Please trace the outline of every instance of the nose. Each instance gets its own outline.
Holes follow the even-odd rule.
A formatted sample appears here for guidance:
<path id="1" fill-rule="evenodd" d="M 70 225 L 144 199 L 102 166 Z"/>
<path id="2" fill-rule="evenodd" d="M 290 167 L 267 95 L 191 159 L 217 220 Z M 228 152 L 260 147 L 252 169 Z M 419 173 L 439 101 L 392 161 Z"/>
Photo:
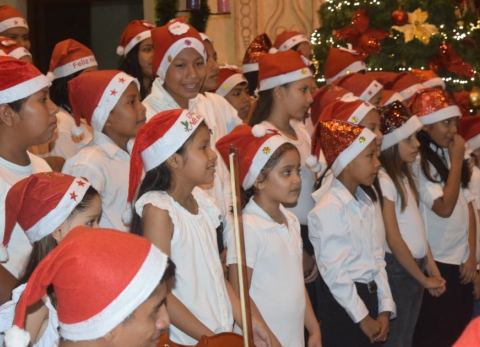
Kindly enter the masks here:
<path id="1" fill-rule="evenodd" d="M 420 143 L 416 136 L 414 136 L 412 140 L 412 144 L 417 150 L 420 146 Z"/>
<path id="2" fill-rule="evenodd" d="M 216 161 L 218 157 L 217 153 L 210 147 L 209 150 L 209 158 L 210 160 L 214 160 Z"/>
<path id="3" fill-rule="evenodd" d="M 48 96 L 47 101 L 47 109 L 50 115 L 55 115 L 59 110 L 59 108 Z"/>

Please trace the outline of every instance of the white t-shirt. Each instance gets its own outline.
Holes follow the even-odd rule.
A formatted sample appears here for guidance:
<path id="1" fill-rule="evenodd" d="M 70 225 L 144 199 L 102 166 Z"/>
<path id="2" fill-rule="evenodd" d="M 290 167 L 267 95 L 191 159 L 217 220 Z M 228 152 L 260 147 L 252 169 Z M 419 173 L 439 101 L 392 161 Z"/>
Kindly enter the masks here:
<path id="1" fill-rule="evenodd" d="M 394 203 L 397 221 L 401 236 L 407 245 L 414 258 L 420 259 L 426 256 L 428 247 L 425 229 L 419 208 L 413 192 L 407 178 L 403 178 L 403 182 L 405 187 L 405 197 L 407 202 L 404 211 L 401 210 L 401 203 L 400 196 L 392 180 L 382 168 L 378 175 L 380 184 L 384 198 Z M 389 253 L 392 253 L 387 244 L 386 248 Z"/>
<path id="2" fill-rule="evenodd" d="M 247 266 L 253 269 L 249 293 L 269 327 L 282 345 L 286 347 L 299 347 L 304 346 L 305 288 L 303 279 L 302 244 L 299 221 L 294 214 L 281 206 L 281 210 L 287 221 L 287 225 L 277 223 L 260 207 L 251 199 L 243 210 L 243 220 L 246 258 Z M 237 264 L 237 258 L 234 237 L 229 237 L 227 264 Z"/>
<path id="3" fill-rule="evenodd" d="M 202 189 L 194 188 L 192 193 L 198 205 L 198 212 L 195 216 L 179 204 L 170 195 L 162 191 L 150 191 L 141 196 L 135 204 L 135 210 L 138 215 L 142 216 L 144 205 L 150 204 L 169 213 L 174 229 L 171 244 L 171 252 L 170 257 L 176 266 L 175 279 L 175 285 L 172 292 L 190 311 L 199 320 L 212 331 L 216 333 L 233 331 L 233 322 L 234 324 L 231 304 L 226 287 L 223 271 L 218 252 L 216 230 L 220 222 L 220 211 Z M 170 339 L 176 343 L 192 345 L 198 342 L 173 325 L 170 324 Z"/>
<path id="4" fill-rule="evenodd" d="M 77 142 L 74 141 L 71 133 L 72 129 L 76 127 L 75 121 L 72 115 L 62 108 L 60 108 L 56 115 L 57 119 L 57 123 L 56 138 L 53 144 L 51 144 L 52 148 L 50 152 L 50 156 L 59 156 L 65 159 L 72 157 L 79 152 L 79 150 L 91 142 L 93 136 L 88 127 L 83 126 L 84 132 L 83 138 Z"/>
<path id="5" fill-rule="evenodd" d="M 443 263 L 455 265 L 459 265 L 466 261 L 469 255 L 468 238 L 468 192 L 461 187 L 456 205 L 450 217 L 444 218 L 436 214 L 432 209 L 435 200 L 443 196 L 443 183 L 436 183 L 428 180 L 421 168 L 419 157 L 413 166 L 416 179 L 420 201 L 420 209 L 424 222 L 428 240 L 434 259 Z M 430 164 L 430 172 L 432 177 L 436 180 L 440 181 L 440 177 L 434 167 Z M 445 155 L 449 168 L 450 164 L 447 151 L 445 151 Z"/>
<path id="6" fill-rule="evenodd" d="M 477 239 L 476 253 L 477 261 L 480 261 L 480 225 L 479 220 L 480 222 L 478 211 L 480 208 L 480 169 L 476 166 L 472 166 L 472 173 L 468 188 L 472 199 L 473 199 L 474 209 L 477 227 L 476 232 L 476 241 Z"/>
<path id="7" fill-rule="evenodd" d="M 26 166 L 17 165 L 0 157 L 0 220 L 1 240 L 3 240 L 3 234 L 5 222 L 5 201 L 6 195 L 11 186 L 22 179 L 27 177 L 34 173 L 51 171 L 50 167 L 45 160 L 28 152 L 30 158 L 31 164 Z M 17 224 L 14 228 L 7 248 L 9 256 L 9 260 L 1 265 L 15 277 L 18 278 L 22 275 L 29 257 L 32 247 L 22 228 Z"/>
<path id="8" fill-rule="evenodd" d="M 94 137 L 92 142 L 88 145 L 80 150 L 78 154 L 66 161 L 62 171 L 67 174 L 79 177 L 85 177 L 100 194 L 102 201 L 102 214 L 99 226 L 106 228 L 112 228 L 123 231 L 128 231 L 129 227 L 124 224 L 121 217 L 127 206 L 127 200 L 129 179 L 130 155 L 125 151 L 119 147 L 107 136 L 100 132 L 94 131 Z"/>

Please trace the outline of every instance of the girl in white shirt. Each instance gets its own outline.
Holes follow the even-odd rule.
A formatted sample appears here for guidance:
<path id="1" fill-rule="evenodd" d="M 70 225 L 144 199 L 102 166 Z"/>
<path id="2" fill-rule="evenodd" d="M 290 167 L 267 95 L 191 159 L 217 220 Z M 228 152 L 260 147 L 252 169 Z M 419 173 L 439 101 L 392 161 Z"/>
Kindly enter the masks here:
<path id="1" fill-rule="evenodd" d="M 0 343 L 3 338 L 3 334 L 11 328 L 17 303 L 25 288 L 26 283 L 37 266 L 64 238 L 74 227 L 81 225 L 92 227 L 96 227 L 101 214 L 101 202 L 99 194 L 85 179 L 62 174 L 49 172 L 34 174 L 15 183 L 10 189 L 6 197 L 5 223 L 6 227 L 2 246 L 0 251 L 8 251 L 4 254 L 12 256 L 9 246 L 9 240 L 14 227 L 18 223 L 32 244 L 32 251 L 25 271 L 19 281 L 21 285 L 12 291 L 12 300 L 0 306 Z M 26 329 L 30 334 L 33 347 L 48 347 L 57 346 L 59 341 L 57 312 L 49 295 L 43 297 L 43 302 L 28 314 Z"/>
<path id="2" fill-rule="evenodd" d="M 390 331 L 385 347 L 409 347 L 412 343 L 413 335 L 421 305 L 424 289 L 428 289 L 431 295 L 439 297 L 445 290 L 445 283 L 435 263 L 428 244 L 421 214 L 418 205 L 418 194 L 411 170 L 411 165 L 416 159 L 420 144 L 416 137 L 418 130 L 422 128 L 422 124 L 416 116 L 411 117 L 409 110 L 400 102 L 396 101 L 382 109 L 384 138 L 380 158 L 383 168 L 379 173 L 379 179 L 383 196 L 383 212 L 386 235 L 386 246 L 387 250 L 385 256 L 387 273 L 394 300 L 397 306 L 397 318 L 391 322 Z M 425 269 L 429 275 L 424 274 Z"/>
<path id="3" fill-rule="evenodd" d="M 464 158 L 465 142 L 457 133 L 458 120 L 461 115 L 460 109 L 452 103 L 442 89 L 428 89 L 416 94 L 412 99 L 411 110 L 413 114 L 418 116 L 425 128 L 418 134 L 420 145 L 420 157 L 414 165 L 414 172 L 416 176 L 421 211 L 425 225 L 429 245 L 442 277 L 446 280 L 447 290 L 441 297 L 435 298 L 425 294 L 414 337 L 414 347 L 432 346 L 441 347 L 451 346 L 463 330 L 471 318 L 473 305 L 473 289 L 472 282 L 476 275 L 476 238 L 474 212 L 467 189 L 470 178 L 470 171 Z"/>
<path id="4" fill-rule="evenodd" d="M 176 263 L 176 283 L 171 295 L 167 298 L 167 308 L 171 318 L 170 339 L 175 343 L 194 345 L 204 335 L 208 336 L 216 333 L 233 331 L 234 321 L 241 322 L 238 299 L 233 289 L 225 280 L 217 246 L 216 228 L 220 225 L 220 211 L 199 186 L 210 183 L 214 178 L 217 156 L 210 146 L 210 133 L 202 116 L 186 110 L 175 109 L 158 113 L 139 131 L 135 140 L 131 162 L 128 201 L 132 201 L 139 185 L 132 227 L 132 231 L 149 239 L 170 257 Z M 259 328 L 256 335 L 257 340 L 263 337 L 268 340 L 265 329 Z M 146 176 L 142 179 L 142 165 Z"/>
<path id="5" fill-rule="evenodd" d="M 258 312 L 283 347 L 297 347 L 304 346 L 304 326 L 309 332 L 308 347 L 321 346 L 320 329 L 306 291 L 303 279 L 302 248 L 300 225 L 296 216 L 291 212 L 284 208 L 283 204 L 296 203 L 301 190 L 300 157 L 297 148 L 283 137 L 274 132 L 268 132 L 262 125 L 257 125 L 252 129 L 247 125 L 241 125 L 215 144 L 224 161 L 228 164 L 230 147 L 233 146 L 239 150 L 239 169 L 242 186 L 249 200 L 243 210 L 243 222 L 245 233 L 245 246 L 250 296 Z M 229 278 L 235 288 L 239 290 L 236 248 L 233 236 L 229 234 L 227 262 L 229 266 Z"/>
<path id="6" fill-rule="evenodd" d="M 383 246 L 376 240 L 378 236 L 375 207 L 372 201 L 360 185 L 371 186 L 380 167 L 377 155 L 376 135 L 368 129 L 337 120 L 333 120 L 317 124 L 322 150 L 335 178 L 326 193 L 322 195 L 308 216 L 309 228 L 309 236 L 315 250 L 315 256 L 323 281 L 320 296 L 320 317 L 322 324 L 323 347 L 350 347 L 369 346 L 375 342 L 384 342 L 388 334 L 390 317 L 395 315 L 395 304 L 392 297 L 384 265 Z"/>

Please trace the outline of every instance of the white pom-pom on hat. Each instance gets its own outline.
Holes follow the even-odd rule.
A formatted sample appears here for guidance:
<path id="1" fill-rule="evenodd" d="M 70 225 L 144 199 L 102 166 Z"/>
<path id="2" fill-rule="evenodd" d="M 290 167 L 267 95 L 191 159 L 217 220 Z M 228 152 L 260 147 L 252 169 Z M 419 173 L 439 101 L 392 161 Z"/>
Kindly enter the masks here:
<path id="1" fill-rule="evenodd" d="M 267 133 L 267 129 L 263 126 L 259 124 L 257 124 L 252 127 L 252 132 L 253 136 L 257 137 L 258 138 L 265 136 Z"/>
<path id="2" fill-rule="evenodd" d="M 125 48 L 122 46 L 117 46 L 116 51 L 117 55 L 122 56 L 125 54 Z"/>
<path id="3" fill-rule="evenodd" d="M 19 328 L 18 326 L 14 325 L 13 327 L 7 330 L 5 334 L 5 338 L 4 342 L 6 347 L 27 347 L 30 341 L 30 336 L 28 332 L 24 330 Z"/>
<path id="4" fill-rule="evenodd" d="M 311 154 L 306 158 L 305 162 L 308 167 L 311 168 L 315 167 L 319 162 L 317 157 L 312 154 Z"/>
<path id="5" fill-rule="evenodd" d="M 83 135 L 84 134 L 84 130 L 82 126 L 74 126 L 76 127 L 72 128 L 71 132 L 72 136 L 77 137 L 79 137 Z"/>
<path id="6" fill-rule="evenodd" d="M 277 48 L 273 47 L 271 47 L 268 52 L 270 54 L 274 54 L 279 52 Z"/>
<path id="7" fill-rule="evenodd" d="M 55 76 L 54 76 L 53 72 L 49 71 L 46 75 L 46 76 L 51 83 L 53 81 Z"/>
<path id="8" fill-rule="evenodd" d="M 190 26 L 182 22 L 178 22 L 178 21 L 169 25 L 168 28 L 169 32 L 175 35 L 182 35 L 186 33 L 189 30 Z"/>
<path id="9" fill-rule="evenodd" d="M 9 257 L 7 249 L 4 245 L 0 245 L 0 262 L 4 262 L 8 261 Z"/>

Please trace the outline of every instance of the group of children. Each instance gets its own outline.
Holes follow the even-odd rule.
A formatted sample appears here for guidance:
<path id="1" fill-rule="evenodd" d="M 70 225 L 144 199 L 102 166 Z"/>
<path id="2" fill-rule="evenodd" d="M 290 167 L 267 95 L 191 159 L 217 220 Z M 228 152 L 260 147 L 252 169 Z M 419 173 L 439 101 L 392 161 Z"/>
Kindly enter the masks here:
<path id="1" fill-rule="evenodd" d="M 242 334 L 239 273 L 232 208 L 228 152 L 232 147 L 238 151 L 246 261 L 255 346 L 327 347 L 366 346 L 408 347 L 453 346 L 472 317 L 477 277 L 477 234 L 480 191 L 480 119 L 464 114 L 440 79 L 432 71 L 392 72 L 367 72 L 361 56 L 349 48 L 331 48 L 325 64 L 326 85 L 318 88 L 313 79 L 310 42 L 301 32 L 280 32 L 273 44 L 264 33 L 250 44 L 241 67 L 218 65 L 213 41 L 179 18 L 157 28 L 142 19 L 130 22 L 123 31 L 117 53 L 123 57 L 119 70 L 99 70 L 92 50 L 72 38 L 56 43 L 47 76 L 30 64 L 28 25 L 20 13 L 8 6 L 0 6 L 1 55 L 0 60 L 0 174 L 2 242 L 0 249 L 0 342 L 8 346 L 134 346 L 195 345 L 204 338 L 227 332 Z M 455 346 L 474 346 L 466 334 Z"/>

